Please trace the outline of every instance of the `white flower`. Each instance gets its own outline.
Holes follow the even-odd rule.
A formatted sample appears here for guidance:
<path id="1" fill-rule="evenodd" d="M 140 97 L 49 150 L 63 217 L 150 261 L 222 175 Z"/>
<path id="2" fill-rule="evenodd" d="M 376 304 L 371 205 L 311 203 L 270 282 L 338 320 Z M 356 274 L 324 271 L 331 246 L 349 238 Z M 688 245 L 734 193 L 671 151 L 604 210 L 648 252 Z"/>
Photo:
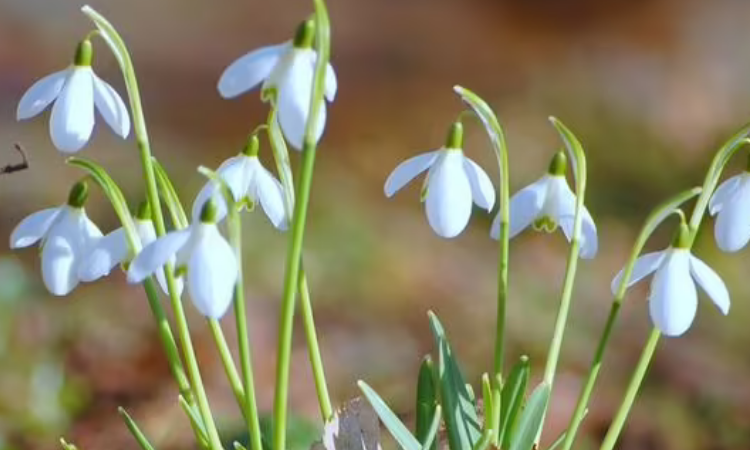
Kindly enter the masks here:
<path id="1" fill-rule="evenodd" d="M 455 123 L 452 127 L 445 147 L 413 157 L 399 164 L 389 176 L 384 186 L 385 196 L 390 197 L 418 175 L 428 169 L 423 191 L 428 221 L 435 233 L 444 238 L 452 238 L 461 233 L 468 223 L 471 214 L 473 202 L 490 212 L 495 203 L 495 192 L 491 181 L 483 169 L 470 159 L 464 156 L 462 149 L 462 128 L 460 123 Z"/>
<path id="2" fill-rule="evenodd" d="M 61 152 L 68 153 L 78 152 L 88 141 L 94 129 L 94 109 L 97 109 L 114 132 L 123 138 L 127 138 L 130 128 L 130 120 L 127 109 L 121 98 L 113 88 L 94 73 L 91 67 L 91 43 L 85 39 L 78 47 L 74 64 L 66 69 L 47 76 L 38 81 L 29 88 L 20 100 L 17 110 L 17 120 L 27 119 L 36 116 L 54 102 L 50 122 L 50 133 L 53 143 Z"/>
<path id="3" fill-rule="evenodd" d="M 81 281 L 88 282 L 93 281 L 109 274 L 116 265 L 129 261 L 129 246 L 125 229 L 120 227 L 93 243 L 86 256 L 78 266 L 78 275 Z M 134 220 L 135 230 L 142 246 L 147 246 L 156 240 L 156 232 L 150 217 L 150 209 L 148 203 L 144 203 L 139 210 Z M 165 295 L 169 293 L 163 269 L 155 270 L 156 279 Z M 177 294 L 181 295 L 183 288 L 183 282 L 181 278 L 176 278 Z M 168 261 L 174 263 L 174 257 Z"/>
<path id="4" fill-rule="evenodd" d="M 695 317 L 698 303 L 695 282 L 697 282 L 723 314 L 727 315 L 730 305 L 730 298 L 726 287 L 719 276 L 706 264 L 691 254 L 688 248 L 681 248 L 677 246 L 670 246 L 667 250 L 641 255 L 636 261 L 627 285 L 630 286 L 654 272 L 649 295 L 649 309 L 652 322 L 666 336 L 679 336 L 688 330 Z M 622 269 L 614 279 L 611 286 L 613 293 L 617 291 L 623 275 Z"/>
<path id="5" fill-rule="evenodd" d="M 238 264 L 233 250 L 220 233 L 215 223 L 216 209 L 214 202 L 210 201 L 204 206 L 200 219 L 196 221 L 188 228 L 182 230 L 170 232 L 146 246 L 142 250 L 131 263 L 128 272 L 128 282 L 139 283 L 165 265 L 171 258 L 175 257 L 176 273 L 187 272 L 187 290 L 194 304 L 201 314 L 207 317 L 217 319 L 222 317 L 231 303 L 233 296 L 233 290 L 238 277 Z"/>
<path id="6" fill-rule="evenodd" d="M 718 248 L 726 252 L 735 252 L 744 247 L 750 239 L 750 172 L 744 172 L 739 175 L 730 178 L 721 184 L 714 193 L 709 203 L 709 211 L 711 215 L 718 215 L 715 225 L 714 233 Z"/>
<path id="7" fill-rule="evenodd" d="M 59 296 L 67 295 L 77 286 L 80 280 L 77 271 L 78 265 L 93 243 L 102 236 L 101 232 L 87 216 L 83 208 L 86 198 L 86 188 L 84 183 L 77 183 L 71 191 L 69 202 L 59 207 L 41 210 L 26 217 L 17 225 L 11 234 L 10 245 L 12 249 L 28 247 L 40 241 L 43 282 L 50 293 Z"/>
<path id="8" fill-rule="evenodd" d="M 294 148 L 301 149 L 303 144 L 304 132 L 310 113 L 310 106 L 317 53 L 312 47 L 314 32 L 311 21 L 305 21 L 300 26 L 294 41 L 281 44 L 264 47 L 248 53 L 231 63 L 222 74 L 218 83 L 218 91 L 223 98 L 232 98 L 252 89 L 262 82 L 262 91 L 272 89 L 277 92 L 278 120 L 285 137 Z M 334 101 L 337 88 L 337 80 L 332 66 L 328 64 L 325 71 L 324 94 L 328 101 Z M 324 130 L 326 119 L 326 102 L 322 102 L 315 128 L 315 141 L 319 140 Z"/>
<path id="9" fill-rule="evenodd" d="M 225 161 L 216 172 L 226 183 L 230 189 L 236 202 L 239 202 L 246 198 L 253 204 L 259 203 L 273 225 L 278 229 L 285 230 L 288 225 L 288 218 L 286 212 L 284 191 L 280 182 L 266 169 L 262 165 L 257 156 L 258 143 L 255 136 L 242 153 Z M 217 220 L 221 220 L 226 214 L 226 205 L 217 184 L 213 181 L 208 181 L 201 190 L 194 201 L 192 212 L 193 220 L 197 220 L 206 201 L 211 198 L 217 203 Z"/>
<path id="10" fill-rule="evenodd" d="M 548 173 L 532 184 L 522 189 L 512 196 L 509 207 L 510 222 L 509 227 L 509 235 L 511 239 L 531 225 L 536 229 L 553 232 L 559 224 L 569 242 L 572 238 L 575 213 L 576 197 L 569 187 L 565 179 L 566 158 L 564 152 L 558 152 L 553 159 Z M 590 214 L 584 205 L 582 212 L 582 218 L 580 246 L 580 258 L 591 259 L 596 255 L 598 247 L 597 230 Z M 499 213 L 493 222 L 491 229 L 491 237 L 495 239 L 499 238 L 500 218 Z"/>

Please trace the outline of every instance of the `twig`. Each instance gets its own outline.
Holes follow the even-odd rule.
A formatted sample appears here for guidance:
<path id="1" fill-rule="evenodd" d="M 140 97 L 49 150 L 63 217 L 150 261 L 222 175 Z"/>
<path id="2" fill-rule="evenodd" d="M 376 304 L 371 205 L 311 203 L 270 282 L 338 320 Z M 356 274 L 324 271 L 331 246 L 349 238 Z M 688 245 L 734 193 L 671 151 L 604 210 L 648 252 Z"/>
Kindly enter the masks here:
<path id="1" fill-rule="evenodd" d="M 0 174 L 7 174 L 16 172 L 24 170 L 29 168 L 28 158 L 27 160 L 26 154 L 22 146 L 18 142 L 13 146 L 20 154 L 22 158 L 22 162 L 17 164 L 9 164 L 0 168 Z"/>

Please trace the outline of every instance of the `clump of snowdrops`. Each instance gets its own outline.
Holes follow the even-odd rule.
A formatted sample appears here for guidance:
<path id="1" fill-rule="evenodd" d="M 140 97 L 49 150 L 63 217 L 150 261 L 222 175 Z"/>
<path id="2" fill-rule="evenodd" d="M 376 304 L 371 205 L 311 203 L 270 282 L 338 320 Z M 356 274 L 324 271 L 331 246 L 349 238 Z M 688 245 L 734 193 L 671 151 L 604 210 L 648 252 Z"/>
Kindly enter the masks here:
<path id="1" fill-rule="evenodd" d="M 267 121 L 251 130 L 242 150 L 215 170 L 198 168 L 207 181 L 187 211 L 150 145 L 135 69 L 124 41 L 109 21 L 87 5 L 81 9 L 95 26 L 75 48 L 72 64 L 35 82 L 19 101 L 17 120 L 32 119 L 51 105 L 50 134 L 53 145 L 84 173 L 60 205 L 35 212 L 21 221 L 9 237 L 12 249 L 40 244 L 42 281 L 52 295 L 69 296 L 80 282 L 95 282 L 117 268 L 126 271 L 129 282 L 142 285 L 158 329 L 162 347 L 179 393 L 178 400 L 192 429 L 197 445 L 206 450 L 224 449 L 202 381 L 186 315 L 187 298 L 205 319 L 219 350 L 228 381 L 247 426 L 248 442 L 232 442 L 235 448 L 286 450 L 292 333 L 295 310 L 301 315 L 323 424 L 322 444 L 326 449 L 379 448 L 378 426 L 362 401 L 352 401 L 335 410 L 328 393 L 303 260 L 305 225 L 318 142 L 324 134 L 327 103 L 334 102 L 338 83 L 330 60 L 330 26 L 324 0 L 314 0 L 314 14 L 302 21 L 290 41 L 253 50 L 230 64 L 218 80 L 218 92 L 225 99 L 256 91 L 268 108 Z M 493 360 L 480 380 L 465 380 L 445 329 L 434 313 L 428 313 L 437 359 L 425 355 L 417 379 L 415 430 L 411 431 L 364 380 L 358 384 L 372 408 L 403 450 L 449 449 L 454 450 L 525 450 L 538 449 L 565 332 L 579 260 L 595 259 L 599 245 L 595 220 L 585 206 L 587 167 L 582 144 L 559 119 L 549 118 L 564 148 L 551 154 L 550 164 L 537 181 L 510 196 L 509 156 L 500 122 L 489 105 L 472 91 L 458 85 L 453 89 L 465 107 L 448 127 L 446 142 L 438 149 L 412 157 L 399 164 L 384 183 L 388 198 L 424 172 L 421 194 L 429 226 L 441 238 L 457 238 L 466 227 L 475 206 L 496 216 L 487 235 L 498 242 L 497 311 Z M 647 219 L 622 270 L 612 279 L 612 306 L 568 427 L 548 448 L 571 449 L 585 415 L 627 288 L 652 274 L 647 310 L 654 325 L 600 449 L 611 450 L 619 437 L 661 336 L 677 337 L 689 330 L 697 312 L 697 285 L 724 315 L 729 312 L 730 296 L 719 275 L 690 251 L 706 212 L 717 216 L 714 235 L 719 248 L 730 253 L 742 249 L 750 239 L 750 172 L 744 172 L 717 186 L 725 164 L 748 139 L 749 126 L 735 134 L 716 154 L 702 185 L 683 191 L 656 207 Z M 512 363 L 504 360 L 505 312 L 508 299 L 509 240 L 528 228 L 551 233 L 559 228 L 570 243 L 565 276 L 541 384 L 530 386 L 530 362 L 526 356 Z M 288 233 L 289 241 L 278 328 L 277 361 L 271 435 L 262 435 L 257 406 L 242 273 L 241 222 L 245 210 L 262 210 L 274 227 Z M 117 136 L 127 139 L 133 129 L 147 196 L 133 210 L 115 180 L 94 160 L 72 155 L 85 148 L 95 125 L 95 110 Z M 485 130 L 498 163 L 499 190 L 485 170 L 464 154 L 463 127 L 478 126 Z M 96 38 L 117 58 L 127 89 L 126 101 L 92 69 Z M 85 206 L 91 186 L 102 189 L 122 225 L 105 235 L 86 215 Z M 640 254 L 651 234 L 671 216 L 676 221 L 673 239 L 664 251 Z M 236 321 L 240 360 L 233 359 L 220 322 L 230 311 Z M 153 448 L 134 420 L 120 408 L 127 427 L 144 450 Z M 263 134 L 276 164 L 272 172 L 258 158 Z M 291 172 L 289 145 L 301 155 L 298 173 Z M 689 216 L 683 205 L 697 197 Z M 162 305 L 161 296 L 168 297 L 169 315 Z M 226 221 L 227 235 L 217 225 Z M 75 448 L 63 440 L 65 449 Z"/>

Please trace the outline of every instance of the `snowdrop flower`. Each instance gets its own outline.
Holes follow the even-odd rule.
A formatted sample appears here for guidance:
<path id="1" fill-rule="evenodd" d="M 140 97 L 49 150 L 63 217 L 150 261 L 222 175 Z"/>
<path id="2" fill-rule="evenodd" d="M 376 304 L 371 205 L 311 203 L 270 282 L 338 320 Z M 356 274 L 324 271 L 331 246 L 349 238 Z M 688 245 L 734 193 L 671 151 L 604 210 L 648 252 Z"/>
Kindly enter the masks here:
<path id="1" fill-rule="evenodd" d="M 495 190 L 490 179 L 483 169 L 470 159 L 464 156 L 462 149 L 463 139 L 463 129 L 460 122 L 455 122 L 451 128 L 445 146 L 440 149 L 415 156 L 399 164 L 389 176 L 384 186 L 385 196 L 390 197 L 418 175 L 428 169 L 423 187 L 422 196 L 426 204 L 426 212 L 429 224 L 437 235 L 446 238 L 452 238 L 461 233 L 468 223 L 472 209 L 472 201 L 482 208 L 491 211 L 495 201 Z"/>
<path id="2" fill-rule="evenodd" d="M 79 151 L 88 141 L 94 129 L 94 111 L 95 107 L 115 133 L 125 139 L 130 131 L 130 120 L 126 106 L 115 90 L 107 83 L 99 78 L 91 68 L 92 52 L 91 42 L 87 39 L 78 44 L 73 65 L 63 70 L 44 77 L 29 88 L 20 100 L 17 110 L 17 120 L 27 119 L 36 116 L 54 102 L 50 123 L 50 135 L 55 146 L 63 153 L 73 153 Z"/>
<path id="3" fill-rule="evenodd" d="M 293 41 L 261 48 L 250 52 L 231 63 L 222 74 L 218 83 L 218 91 L 223 98 L 233 98 L 250 90 L 262 82 L 263 96 L 272 91 L 277 93 L 278 118 L 280 126 L 286 138 L 293 147 L 300 150 L 303 144 L 304 132 L 310 113 L 310 106 L 317 53 L 312 47 L 314 36 L 314 22 L 308 19 L 299 26 Z M 324 91 L 325 98 L 330 102 L 334 100 L 337 88 L 336 74 L 329 63 L 325 70 Z M 322 102 L 315 126 L 315 141 L 319 140 L 324 130 L 326 119 L 326 102 Z"/>
<path id="4" fill-rule="evenodd" d="M 43 282 L 50 293 L 59 296 L 67 295 L 77 286 L 80 280 L 77 273 L 78 265 L 92 244 L 103 235 L 85 213 L 84 207 L 88 194 L 87 183 L 78 181 L 71 190 L 67 204 L 54 208 L 45 209 L 29 215 L 18 224 L 11 234 L 10 245 L 12 249 L 28 247 L 40 241 L 41 249 L 42 271 Z"/>
<path id="5" fill-rule="evenodd" d="M 194 304 L 201 314 L 207 317 L 217 319 L 222 317 L 231 303 L 233 295 L 233 290 L 238 277 L 238 264 L 233 250 L 220 233 L 216 225 L 216 204 L 210 200 L 203 206 L 199 219 L 186 229 L 170 232 L 145 247 L 132 262 L 128 271 L 128 282 L 139 283 L 165 265 L 171 258 L 175 257 L 175 273 L 187 273 L 187 290 Z"/>
<path id="6" fill-rule="evenodd" d="M 576 198 L 566 182 L 565 176 L 567 161 L 565 153 L 561 151 L 555 154 L 550 165 L 548 173 L 530 185 L 522 189 L 511 197 L 509 209 L 510 220 L 509 229 L 509 235 L 512 239 L 531 224 L 535 230 L 553 232 L 559 224 L 569 242 L 572 238 L 575 210 Z M 580 258 L 591 259 L 596 255 L 598 246 L 596 227 L 590 214 L 584 205 L 582 212 L 582 220 L 580 246 Z M 500 226 L 500 215 L 498 214 L 492 224 L 491 233 L 491 238 L 498 239 Z"/>
<path id="7" fill-rule="evenodd" d="M 96 280 L 109 274 L 116 265 L 128 262 L 131 258 L 128 240 L 125 229 L 120 227 L 95 242 L 90 249 L 78 268 L 78 275 L 81 281 L 88 282 Z M 156 232 L 151 217 L 151 211 L 148 202 L 142 202 L 134 217 L 135 230 L 142 246 L 146 246 L 156 240 Z M 162 290 L 165 294 L 169 293 L 163 270 L 156 270 L 155 275 Z M 178 296 L 182 293 L 183 283 L 181 278 L 176 278 Z"/>
<path id="8" fill-rule="evenodd" d="M 726 252 L 735 252 L 744 247 L 750 239 L 750 172 L 746 171 L 741 174 L 730 178 L 721 184 L 714 193 L 709 203 L 709 211 L 712 216 L 717 215 L 714 231 L 717 247 Z"/>
<path id="9" fill-rule="evenodd" d="M 723 314 L 727 315 L 730 305 L 730 298 L 726 287 L 721 279 L 710 267 L 690 253 L 688 227 L 683 222 L 671 246 L 665 250 L 640 256 L 636 261 L 627 286 L 631 286 L 653 272 L 649 297 L 649 310 L 653 324 L 666 336 L 679 336 L 688 330 L 694 320 L 697 310 L 697 293 L 695 283 L 697 282 Z M 623 273 L 622 269 L 614 279 L 611 286 L 613 293 L 617 292 Z"/>
<path id="10" fill-rule="evenodd" d="M 252 206 L 259 202 L 271 223 L 278 229 L 285 230 L 288 224 L 288 218 L 286 212 L 284 191 L 280 182 L 266 169 L 262 166 L 258 157 L 258 151 L 259 145 L 257 136 L 252 136 L 247 145 L 240 154 L 225 161 L 217 170 L 217 174 L 222 177 L 230 189 L 236 202 L 240 202 L 244 200 Z M 217 203 L 217 220 L 222 220 L 227 211 L 225 202 L 218 185 L 213 181 L 208 181 L 200 191 L 193 205 L 192 215 L 195 221 L 199 216 L 206 201 L 211 198 Z"/>

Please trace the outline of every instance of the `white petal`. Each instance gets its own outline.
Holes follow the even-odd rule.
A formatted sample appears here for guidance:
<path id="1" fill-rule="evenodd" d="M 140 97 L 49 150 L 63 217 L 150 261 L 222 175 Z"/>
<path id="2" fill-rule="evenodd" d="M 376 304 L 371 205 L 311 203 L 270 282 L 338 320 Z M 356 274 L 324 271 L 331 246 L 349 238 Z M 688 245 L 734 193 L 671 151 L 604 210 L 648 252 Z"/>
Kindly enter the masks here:
<path id="1" fill-rule="evenodd" d="M 626 286 L 629 287 L 641 280 L 656 270 L 662 262 L 666 254 L 666 251 L 660 251 L 644 254 L 637 258 L 632 270 L 630 278 Z M 617 294 L 624 271 L 624 267 L 618 273 L 612 281 L 611 288 L 613 295 Z"/>
<path id="2" fill-rule="evenodd" d="M 471 213 L 472 206 L 471 187 L 463 167 L 463 155 L 456 151 L 445 151 L 435 163 L 429 176 L 427 189 L 426 208 L 428 221 L 436 234 L 442 237 L 451 238 L 461 233 L 468 223 Z"/>
<path id="3" fill-rule="evenodd" d="M 691 255 L 690 258 L 690 270 L 693 277 L 700 286 L 708 295 L 720 311 L 724 314 L 728 314 L 730 306 L 730 299 L 728 291 L 725 285 L 719 276 L 707 265 L 699 259 Z"/>
<path id="4" fill-rule="evenodd" d="M 45 286 L 54 295 L 66 295 L 76 287 L 79 281 L 77 274 L 77 265 L 90 244 L 92 239 L 97 237 L 91 226 L 89 221 L 82 209 L 64 207 L 59 218 L 49 230 L 42 249 L 42 275 Z"/>
<path id="5" fill-rule="evenodd" d="M 720 211 L 725 203 L 734 195 L 742 180 L 742 175 L 737 175 L 726 180 L 720 184 L 713 194 L 709 202 L 709 211 L 711 215 L 714 215 Z"/>
<path id="6" fill-rule="evenodd" d="M 150 244 L 144 247 L 135 259 L 131 263 L 128 273 L 128 281 L 131 283 L 139 283 L 159 269 L 163 266 L 184 246 L 191 234 L 191 228 L 185 229 L 168 233 Z"/>
<path id="7" fill-rule="evenodd" d="M 75 268 L 75 254 L 70 242 L 60 235 L 49 236 L 43 245 L 41 258 L 42 262 L 42 275 L 43 281 L 48 291 L 54 295 L 63 296 L 71 292 L 78 285 L 78 280 Z"/>
<path id="8" fill-rule="evenodd" d="M 225 182 L 232 192 L 235 201 L 239 201 L 247 194 L 250 172 L 250 163 L 252 159 L 258 159 L 248 157 L 244 155 L 238 155 L 228 159 L 218 168 L 216 172 Z M 217 209 L 217 221 L 221 220 L 225 217 L 227 212 L 223 194 L 221 193 L 218 185 L 214 182 L 209 180 L 200 191 L 193 204 L 192 212 L 193 222 L 200 221 L 200 214 L 204 204 L 209 198 L 213 198 L 216 203 Z"/>
<path id="9" fill-rule="evenodd" d="M 326 67 L 325 78 L 325 90 L 324 94 L 326 99 L 331 103 L 335 98 L 337 90 L 337 80 L 335 72 L 330 62 Z"/>
<path id="10" fill-rule="evenodd" d="M 511 239 L 516 236 L 533 222 L 540 213 L 546 197 L 549 181 L 549 177 L 545 175 L 541 178 L 530 185 L 525 187 L 513 195 L 510 200 L 509 211 L 509 234 Z M 492 225 L 491 236 L 495 239 L 499 239 L 499 213 Z"/>
<path id="11" fill-rule="evenodd" d="M 234 288 L 238 275 L 238 268 L 233 249 L 220 234 L 215 225 L 201 225 L 204 229 L 201 238 L 194 248 L 189 260 L 187 278 L 188 291 L 194 304 L 201 314 L 207 317 L 217 319 L 221 318 L 231 304 Z"/>
<path id="12" fill-rule="evenodd" d="M 489 177 L 482 168 L 469 158 L 464 157 L 463 165 L 471 187 L 473 201 L 481 208 L 491 212 L 494 205 L 495 199 L 495 189 Z"/>
<path id="13" fill-rule="evenodd" d="M 652 282 L 649 303 L 650 316 L 655 326 L 664 334 L 668 336 L 679 336 L 688 330 L 694 320 L 697 309 L 697 294 L 695 285 L 690 276 L 689 254 L 687 250 L 682 249 L 671 249 L 665 257 L 664 263 L 657 269 Z"/>
<path id="14" fill-rule="evenodd" d="M 553 219 L 559 224 L 569 243 L 572 239 L 576 204 L 576 197 L 563 177 L 553 177 L 550 196 L 546 201 L 555 203 L 549 206 L 550 211 L 555 211 Z M 581 237 L 580 242 L 580 257 L 586 259 L 590 259 L 594 257 L 598 250 L 598 242 L 596 226 L 588 210 L 584 205 L 582 209 Z"/>
<path id="15" fill-rule="evenodd" d="M 65 83 L 67 75 L 70 69 L 66 69 L 49 75 L 37 81 L 28 89 L 19 102 L 17 109 L 17 120 L 23 120 L 35 116 L 41 112 L 53 101 L 58 97 Z"/>
<path id="16" fill-rule="evenodd" d="M 743 248 L 750 240 L 750 179 L 743 179 L 743 181 L 736 186 L 731 193 L 727 193 L 720 199 L 720 203 L 713 205 L 719 210 L 714 230 L 714 234 L 718 247 L 725 252 L 734 252 Z M 723 192 L 730 192 L 728 189 Z"/>
<path id="17" fill-rule="evenodd" d="M 92 73 L 94 89 L 94 102 L 98 110 L 107 123 L 120 137 L 125 138 L 128 136 L 130 129 L 130 120 L 128 111 L 122 99 L 113 87 Z"/>
<path id="18" fill-rule="evenodd" d="M 421 154 L 408 159 L 399 164 L 391 173 L 387 179 L 384 188 L 385 196 L 390 197 L 393 195 L 411 180 L 429 168 L 435 161 L 439 155 L 439 151 L 433 151 Z"/>
<path id="19" fill-rule="evenodd" d="M 33 213 L 22 220 L 14 229 L 11 234 L 10 241 L 10 247 L 13 249 L 26 247 L 32 245 L 44 237 L 47 232 L 58 216 L 62 209 L 58 207 L 46 209 Z"/>
<path id="20" fill-rule="evenodd" d="M 221 96 L 225 98 L 231 98 L 239 95 L 253 88 L 269 76 L 278 61 L 281 54 L 287 49 L 289 44 L 279 44 L 258 49 L 248 53 L 236 60 L 227 67 L 222 74 L 218 83 L 218 90 Z"/>
<path id="21" fill-rule="evenodd" d="M 92 247 L 83 258 L 78 267 L 78 276 L 82 281 L 89 282 L 109 274 L 112 269 L 127 258 L 129 250 L 125 232 L 123 228 L 119 228 L 100 239 L 96 241 Z"/>
<path id="22" fill-rule="evenodd" d="M 253 201 L 259 201 L 265 213 L 273 225 L 278 229 L 283 230 L 287 229 L 288 223 L 288 218 L 286 214 L 286 208 L 283 187 L 279 181 L 257 161 L 254 174 L 252 185 L 249 190 Z"/>
<path id="23" fill-rule="evenodd" d="M 144 220 L 136 219 L 135 224 L 136 230 L 140 239 L 141 243 L 144 247 L 154 242 L 157 238 L 155 229 L 151 220 Z M 165 294 L 169 295 L 168 286 L 165 275 L 164 270 L 156 270 L 155 275 L 158 283 Z M 175 279 L 176 287 L 178 296 L 182 295 L 184 284 L 182 277 L 180 277 Z M 173 268 L 175 259 L 173 256 L 168 262 L 172 263 Z"/>
<path id="24" fill-rule="evenodd" d="M 284 77 L 279 82 L 278 89 L 279 93 L 278 98 L 278 116 L 280 126 L 289 144 L 298 150 L 302 148 L 305 129 L 310 114 L 310 105 L 314 73 L 313 67 L 309 62 L 314 55 L 313 51 L 295 50 L 295 54 Z M 321 138 L 324 129 L 326 118 L 326 104 L 322 101 L 313 136 L 316 142 Z"/>
<path id="25" fill-rule="evenodd" d="M 50 132 L 53 143 L 61 152 L 70 153 L 78 151 L 86 144 L 92 133 L 94 125 L 94 93 L 91 69 L 78 67 L 71 70 L 69 77 L 53 107 L 50 123 Z"/>

